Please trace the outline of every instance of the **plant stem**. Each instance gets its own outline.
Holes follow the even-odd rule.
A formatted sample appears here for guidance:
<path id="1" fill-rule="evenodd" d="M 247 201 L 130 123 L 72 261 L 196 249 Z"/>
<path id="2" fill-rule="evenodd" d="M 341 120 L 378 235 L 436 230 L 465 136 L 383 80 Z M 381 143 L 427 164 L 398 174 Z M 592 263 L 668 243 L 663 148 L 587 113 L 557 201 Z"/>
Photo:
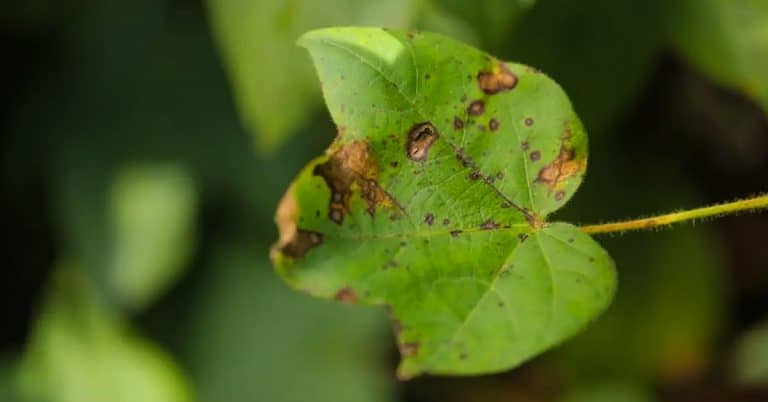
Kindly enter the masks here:
<path id="1" fill-rule="evenodd" d="M 705 207 L 698 208 L 690 210 L 671 213 L 648 218 L 592 225 L 582 226 L 581 230 L 586 233 L 591 234 L 611 233 L 629 231 L 649 229 L 680 222 L 710 217 L 717 217 L 736 213 L 753 211 L 768 208 L 768 194 L 751 198 Z"/>

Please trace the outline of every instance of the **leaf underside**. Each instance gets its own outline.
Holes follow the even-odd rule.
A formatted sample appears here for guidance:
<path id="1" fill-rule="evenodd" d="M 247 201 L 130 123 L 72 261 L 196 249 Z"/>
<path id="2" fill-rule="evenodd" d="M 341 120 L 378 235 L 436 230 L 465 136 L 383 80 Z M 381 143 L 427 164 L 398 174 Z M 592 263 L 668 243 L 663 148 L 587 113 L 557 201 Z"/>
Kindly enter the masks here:
<path id="1" fill-rule="evenodd" d="M 319 74 L 326 102 L 339 134 L 325 154 L 309 163 L 291 185 L 276 213 L 281 236 L 271 255 L 278 271 L 290 285 L 315 296 L 372 305 L 385 305 L 390 312 L 402 357 L 398 373 L 402 379 L 421 374 L 481 374 L 509 369 L 578 332 L 610 303 L 616 286 L 614 263 L 598 244 L 569 223 L 546 223 L 546 217 L 566 203 L 580 185 L 587 165 L 587 136 L 562 89 L 542 73 L 524 65 L 502 62 L 469 46 L 436 34 L 394 31 L 376 28 L 329 28 L 306 33 L 298 43 L 309 50 Z"/>

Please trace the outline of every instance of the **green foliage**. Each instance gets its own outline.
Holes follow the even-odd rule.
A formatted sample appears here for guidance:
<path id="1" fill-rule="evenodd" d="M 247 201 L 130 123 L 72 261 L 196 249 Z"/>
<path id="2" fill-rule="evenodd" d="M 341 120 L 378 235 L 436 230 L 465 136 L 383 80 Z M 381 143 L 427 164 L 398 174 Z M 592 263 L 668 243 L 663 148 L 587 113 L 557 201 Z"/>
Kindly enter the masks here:
<path id="1" fill-rule="evenodd" d="M 612 261 L 597 243 L 568 223 L 545 223 L 546 216 L 567 202 L 581 182 L 586 167 L 587 137 L 565 94 L 551 79 L 529 67 L 500 61 L 473 48 L 438 35 L 389 31 L 376 28 L 338 28 L 309 32 L 298 42 L 312 53 L 323 87 L 323 94 L 340 133 L 325 156 L 312 161 L 296 179 L 280 205 L 277 218 L 282 234 L 273 256 L 279 271 L 291 285 L 320 297 L 388 306 L 395 321 L 395 329 L 403 358 L 398 375 L 407 378 L 421 373 L 466 374 L 500 371 L 513 367 L 579 331 L 611 302 L 616 280 Z"/>
<path id="2" fill-rule="evenodd" d="M 187 402 L 192 400 L 190 391 L 178 368 L 155 346 L 131 333 L 117 315 L 111 312 L 103 305 L 84 277 L 64 265 L 55 275 L 50 292 L 36 323 L 19 374 L 20 388 L 25 401 L 65 402 L 130 401 L 163 402 Z"/>

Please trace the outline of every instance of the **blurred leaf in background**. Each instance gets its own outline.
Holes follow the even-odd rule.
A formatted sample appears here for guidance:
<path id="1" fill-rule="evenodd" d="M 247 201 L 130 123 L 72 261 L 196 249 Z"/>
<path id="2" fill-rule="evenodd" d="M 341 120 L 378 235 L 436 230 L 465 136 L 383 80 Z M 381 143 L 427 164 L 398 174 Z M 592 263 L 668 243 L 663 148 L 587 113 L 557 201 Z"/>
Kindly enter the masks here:
<path id="1" fill-rule="evenodd" d="M 163 293 L 181 273 L 188 262 L 194 243 L 197 196 L 194 181 L 184 169 L 178 166 L 131 165 L 120 170 L 112 185 L 111 194 L 111 211 L 114 248 L 109 269 L 110 286 L 124 305 L 137 309 L 145 307 L 159 295 Z"/>
<path id="2" fill-rule="evenodd" d="M 655 401 L 649 390 L 631 383 L 610 382 L 603 384 L 591 386 L 576 387 L 562 402 L 651 402 Z"/>
<path id="3" fill-rule="evenodd" d="M 153 402 L 187 402 L 192 400 L 190 390 L 180 370 L 165 353 L 156 346 L 132 333 L 118 315 L 110 312 L 107 306 L 99 302 L 98 295 L 87 283 L 87 279 L 75 270 L 63 264 L 56 272 L 32 333 L 19 373 L 20 388 L 25 401 L 68 402 L 134 401 Z"/>
<path id="4" fill-rule="evenodd" d="M 470 26 L 474 28 L 475 34 L 479 36 L 484 50 L 490 51 L 503 47 L 512 29 L 529 8 L 535 4 L 537 0 L 477 0 L 473 1 L 457 0 L 434 0 L 434 6 L 441 9 L 447 13 L 462 19 Z M 465 39 L 458 37 L 454 39 Z"/>
<path id="5" fill-rule="evenodd" d="M 744 385 L 759 386 L 768 386 L 768 321 L 764 321 L 753 327 L 741 336 L 736 345 L 732 362 L 733 366 L 733 370 L 732 377 L 736 382 Z"/>
<path id="6" fill-rule="evenodd" d="M 179 356 L 189 370 L 191 380 L 196 384 L 200 402 L 228 401 L 235 402 L 257 401 L 376 402 L 391 401 L 394 395 L 391 369 L 385 362 L 388 339 L 382 335 L 383 312 L 335 303 L 321 302 L 287 288 L 274 274 L 266 257 L 268 247 L 229 241 L 217 245 L 205 263 L 205 269 L 187 295 L 176 330 L 171 339 L 179 346 Z"/>
<path id="7" fill-rule="evenodd" d="M 673 43 L 681 54 L 698 69 L 708 75 L 714 80 L 732 89 L 745 93 L 759 103 L 768 112 L 768 2 L 761 0 L 678 0 L 670 3 L 669 24 Z"/>

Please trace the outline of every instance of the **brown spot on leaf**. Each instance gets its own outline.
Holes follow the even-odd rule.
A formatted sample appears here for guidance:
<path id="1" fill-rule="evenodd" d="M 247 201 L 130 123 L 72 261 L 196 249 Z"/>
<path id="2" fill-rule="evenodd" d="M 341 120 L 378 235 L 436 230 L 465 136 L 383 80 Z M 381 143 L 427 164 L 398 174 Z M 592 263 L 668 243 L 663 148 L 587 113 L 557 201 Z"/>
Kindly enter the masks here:
<path id="1" fill-rule="evenodd" d="M 323 237 L 321 233 L 307 230 L 299 229 L 296 223 L 299 214 L 298 207 L 293 192 L 293 187 L 291 187 L 282 198 L 279 204 L 276 215 L 276 221 L 279 231 L 279 238 L 277 243 L 273 246 L 271 254 L 273 259 L 278 257 L 278 255 L 282 255 L 294 258 L 301 258 L 311 249 L 322 243 Z"/>
<path id="2" fill-rule="evenodd" d="M 468 167 L 472 166 L 474 162 L 473 161 L 470 157 L 466 155 L 464 149 L 460 147 L 457 151 L 456 156 L 458 161 L 461 162 L 464 167 Z"/>
<path id="3" fill-rule="evenodd" d="M 476 100 L 471 102 L 467 108 L 467 112 L 471 115 L 474 116 L 478 116 L 483 114 L 485 110 L 485 103 L 481 100 Z"/>
<path id="4" fill-rule="evenodd" d="M 432 213 L 427 213 L 425 217 L 424 221 L 427 225 L 432 226 L 434 222 L 435 217 L 434 216 Z"/>
<path id="5" fill-rule="evenodd" d="M 454 230 L 450 232 L 450 235 L 453 237 L 458 237 L 462 232 L 462 230 Z"/>
<path id="6" fill-rule="evenodd" d="M 349 203 L 353 186 L 360 187 L 361 195 L 367 204 L 367 212 L 373 216 L 377 205 L 392 205 L 392 199 L 379 185 L 377 181 L 378 173 L 378 167 L 367 143 L 360 141 L 352 141 L 337 148 L 330 156 L 326 162 L 316 165 L 313 171 L 314 175 L 322 177 L 331 191 L 331 195 L 329 203 L 329 219 L 335 223 L 341 225 L 345 214 L 349 213 L 350 208 Z"/>
<path id="7" fill-rule="evenodd" d="M 518 82 L 518 77 L 508 69 L 506 65 L 502 63 L 498 63 L 489 71 L 481 71 L 477 76 L 478 85 L 483 92 L 487 94 L 495 94 L 499 92 L 514 89 Z"/>
<path id="8" fill-rule="evenodd" d="M 565 194 L 563 193 L 558 199 L 559 190 L 567 179 L 571 178 L 578 175 L 583 172 L 586 167 L 586 159 L 577 160 L 575 150 L 564 144 L 561 146 L 560 151 L 556 159 L 542 168 L 539 172 L 538 177 L 536 181 L 545 185 L 552 191 L 558 191 L 555 196 L 559 201 Z"/>
<path id="9" fill-rule="evenodd" d="M 369 215 L 373 216 L 375 213 L 376 206 L 389 201 L 389 197 L 387 193 L 383 191 L 376 181 L 372 179 L 365 179 L 359 181 L 361 189 L 361 194 L 367 205 L 366 211 Z"/>
<path id="10" fill-rule="evenodd" d="M 521 234 L 518 234 L 518 238 L 521 243 L 528 239 L 528 234 L 523 233 L 519 233 Z"/>
<path id="11" fill-rule="evenodd" d="M 402 327 L 403 329 L 401 322 L 397 319 L 392 318 L 391 322 L 394 334 L 396 335 L 400 334 L 401 331 L 402 333 Z"/>
<path id="12" fill-rule="evenodd" d="M 445 225 L 449 225 L 450 223 L 450 219 L 446 218 L 444 220 L 443 218 L 442 224 Z"/>
<path id="13" fill-rule="evenodd" d="M 530 127 L 531 126 L 534 124 L 534 119 L 529 117 L 525 119 L 524 122 L 525 125 Z"/>
<path id="14" fill-rule="evenodd" d="M 479 172 L 475 171 L 472 171 L 468 176 L 469 179 L 473 181 L 475 181 L 481 178 L 482 176 Z"/>
<path id="15" fill-rule="evenodd" d="M 458 129 L 462 129 L 464 127 L 464 123 L 463 120 L 458 117 L 454 117 L 453 124 L 454 128 L 458 130 Z"/>
<path id="16" fill-rule="evenodd" d="M 528 151 L 530 149 L 530 145 L 528 141 L 524 141 L 521 145 L 521 149 L 524 151 Z"/>
<path id="17" fill-rule="evenodd" d="M 559 201 L 563 200 L 565 196 L 565 192 L 563 191 L 559 191 L 555 194 L 555 198 L 558 202 Z"/>
<path id="18" fill-rule="evenodd" d="M 484 221 L 480 226 L 480 228 L 484 230 L 490 230 L 497 229 L 501 226 L 499 224 L 495 222 L 491 219 Z"/>
<path id="19" fill-rule="evenodd" d="M 346 303 L 357 303 L 358 299 L 357 295 L 353 289 L 349 287 L 344 287 L 337 292 L 334 299 Z"/>
<path id="20" fill-rule="evenodd" d="M 489 122 L 489 129 L 494 132 L 498 130 L 499 127 L 499 123 L 497 119 L 493 118 L 491 118 Z"/>
<path id="21" fill-rule="evenodd" d="M 295 237 L 289 242 L 281 247 L 280 251 L 285 255 L 294 258 L 301 258 L 311 249 L 322 243 L 323 238 L 322 234 L 318 232 L 305 230 L 301 229 L 297 229 Z"/>
<path id="22" fill-rule="evenodd" d="M 535 161 L 533 162 L 540 160 L 541 156 L 541 152 L 537 150 L 530 153 L 530 157 L 531 161 Z"/>
<path id="23" fill-rule="evenodd" d="M 416 355 L 418 352 L 420 344 L 417 342 L 403 342 L 398 344 L 401 356 L 406 357 L 410 357 Z"/>
<path id="24" fill-rule="evenodd" d="M 409 131 L 407 137 L 407 143 L 406 152 L 409 159 L 420 162 L 426 160 L 431 145 L 440 137 L 435 127 L 429 122 L 415 124 Z"/>

